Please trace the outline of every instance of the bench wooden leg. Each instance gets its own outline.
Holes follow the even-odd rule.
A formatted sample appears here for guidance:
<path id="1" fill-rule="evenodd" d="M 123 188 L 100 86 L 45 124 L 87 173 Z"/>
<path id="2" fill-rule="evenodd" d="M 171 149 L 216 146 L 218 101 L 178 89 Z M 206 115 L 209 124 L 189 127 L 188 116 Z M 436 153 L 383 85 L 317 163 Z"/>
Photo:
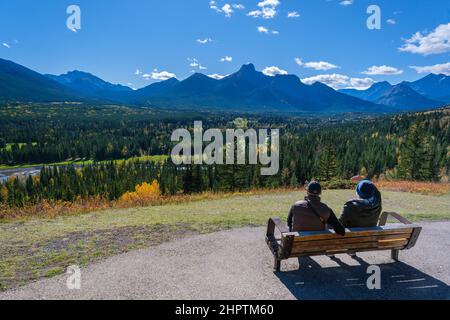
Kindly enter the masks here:
<path id="1" fill-rule="evenodd" d="M 276 272 L 280 272 L 281 268 L 281 260 L 280 260 L 275 257 L 274 260 L 274 269 Z"/>
<path id="2" fill-rule="evenodd" d="M 391 250 L 391 258 L 396 261 L 399 261 L 399 250 L 397 249 L 393 249 L 395 250 Z"/>

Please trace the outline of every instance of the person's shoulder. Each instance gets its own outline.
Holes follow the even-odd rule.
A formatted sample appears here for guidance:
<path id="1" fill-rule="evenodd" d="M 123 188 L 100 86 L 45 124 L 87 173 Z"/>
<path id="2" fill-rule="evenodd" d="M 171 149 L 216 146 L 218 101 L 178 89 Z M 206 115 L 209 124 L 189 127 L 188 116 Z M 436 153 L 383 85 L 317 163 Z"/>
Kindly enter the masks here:
<path id="1" fill-rule="evenodd" d="M 347 201 L 344 205 L 344 206 L 349 207 L 355 207 L 359 206 L 360 203 L 359 203 L 358 199 L 351 199 Z"/>
<path id="2" fill-rule="evenodd" d="M 321 202 L 320 205 L 321 207 L 330 211 L 332 211 L 332 209 L 325 203 Z"/>
<path id="3" fill-rule="evenodd" d="M 307 205 L 307 201 L 305 200 L 300 200 L 296 202 L 295 202 L 293 206 L 296 207 L 294 206 L 299 206 L 303 207 Z"/>

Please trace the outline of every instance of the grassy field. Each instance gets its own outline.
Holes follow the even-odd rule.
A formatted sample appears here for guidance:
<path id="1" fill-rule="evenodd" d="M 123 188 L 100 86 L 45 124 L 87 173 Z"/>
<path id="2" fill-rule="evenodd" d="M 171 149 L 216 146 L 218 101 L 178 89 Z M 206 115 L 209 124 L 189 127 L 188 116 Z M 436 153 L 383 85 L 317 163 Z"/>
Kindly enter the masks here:
<path id="1" fill-rule="evenodd" d="M 93 213 L 70 216 L 62 216 L 52 219 L 35 219 L 0 223 L 0 290 L 17 286 L 42 277 L 50 277 L 63 272 L 71 264 L 84 265 L 120 253 L 157 244 L 171 239 L 193 234 L 204 233 L 244 226 L 263 226 L 271 216 L 278 216 L 284 219 L 291 204 L 303 196 L 300 192 L 273 193 L 245 196 L 232 196 L 221 199 L 200 201 L 152 207 L 98 211 Z M 384 210 L 397 212 L 414 221 L 423 220 L 439 220 L 450 219 L 450 195 L 432 196 L 401 192 L 383 191 Z M 352 190 L 331 190 L 324 193 L 324 199 L 338 214 L 343 203 L 354 195 Z"/>

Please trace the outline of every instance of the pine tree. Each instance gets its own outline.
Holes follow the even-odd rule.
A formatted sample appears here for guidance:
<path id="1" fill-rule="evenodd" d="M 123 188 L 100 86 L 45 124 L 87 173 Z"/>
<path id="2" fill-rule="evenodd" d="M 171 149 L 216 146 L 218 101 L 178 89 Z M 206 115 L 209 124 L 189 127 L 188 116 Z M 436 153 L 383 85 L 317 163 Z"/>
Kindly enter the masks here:
<path id="1" fill-rule="evenodd" d="M 296 188 L 294 187 L 298 187 L 299 183 L 298 184 L 298 179 L 295 173 L 296 172 L 294 172 L 291 177 L 289 184 L 290 186 Z"/>
<path id="2" fill-rule="evenodd" d="M 415 122 L 410 128 L 403 144 L 401 144 L 398 168 L 398 176 L 403 179 L 410 180 L 432 180 L 437 178 L 437 173 L 434 161 L 434 152 L 431 143 L 431 136 L 425 132 L 424 123 Z"/>
<path id="3" fill-rule="evenodd" d="M 322 181 L 327 181 L 331 180 L 336 177 L 337 162 L 336 159 L 336 152 L 332 144 L 325 145 L 321 154 L 319 158 L 319 179 Z"/>

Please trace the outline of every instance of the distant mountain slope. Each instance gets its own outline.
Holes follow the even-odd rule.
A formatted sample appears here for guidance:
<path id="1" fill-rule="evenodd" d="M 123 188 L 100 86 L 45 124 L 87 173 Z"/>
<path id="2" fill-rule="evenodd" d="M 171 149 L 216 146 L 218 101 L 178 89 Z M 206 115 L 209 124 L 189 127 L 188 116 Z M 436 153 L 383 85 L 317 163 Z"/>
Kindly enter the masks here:
<path id="1" fill-rule="evenodd" d="M 242 65 L 240 70 L 220 80 L 213 79 L 202 74 L 197 73 L 178 83 L 173 82 L 170 88 L 157 92 L 150 89 L 153 85 L 138 91 L 140 95 L 140 102 L 151 101 L 157 105 L 164 104 L 180 108 L 206 107 L 225 110 L 263 112 L 267 111 L 292 112 L 315 112 L 319 113 L 328 112 L 334 113 L 347 112 L 379 112 L 392 111 L 392 109 L 340 93 L 321 83 L 310 85 L 304 85 L 296 75 L 278 75 L 271 77 L 257 71 L 253 64 Z M 147 96 L 140 94 L 147 89 L 152 94 Z"/>
<path id="2" fill-rule="evenodd" d="M 376 101 L 377 103 L 386 105 L 398 108 L 404 111 L 417 110 L 434 107 L 442 105 L 442 103 L 429 99 L 418 93 L 405 84 L 399 84 L 390 88 L 380 97 Z"/>
<path id="3" fill-rule="evenodd" d="M 133 91 L 131 88 L 117 84 L 112 84 L 101 79 L 89 73 L 75 70 L 61 75 L 45 75 L 49 78 L 79 93 L 84 96 L 101 99 L 101 100 L 122 101 L 127 101 L 129 97 L 129 93 Z"/>
<path id="4" fill-rule="evenodd" d="M 423 78 L 413 82 L 403 82 L 408 86 L 419 93 L 431 99 L 443 101 L 450 104 L 450 77 L 443 74 L 429 74 Z"/>
<path id="5" fill-rule="evenodd" d="M 372 102 L 396 108 L 403 111 L 416 110 L 435 107 L 443 105 L 444 102 L 428 98 L 411 88 L 411 83 L 404 82 L 397 85 L 392 85 L 388 82 L 384 81 L 384 82 L 375 83 L 369 88 L 365 90 L 360 90 L 348 89 L 340 90 L 340 92 L 360 98 Z"/>
<path id="6" fill-rule="evenodd" d="M 175 78 L 170 78 L 170 79 L 163 81 L 154 83 L 150 85 L 135 91 L 134 95 L 134 99 L 139 100 L 144 100 L 148 99 L 157 95 L 160 95 L 166 92 L 174 86 L 180 82 Z"/>
<path id="7" fill-rule="evenodd" d="M 347 89 L 339 90 L 340 92 L 357 97 L 361 99 L 369 101 L 374 102 L 381 98 L 392 86 L 389 82 L 385 81 L 382 82 L 374 83 L 371 87 L 365 90 Z"/>
<path id="8" fill-rule="evenodd" d="M 84 100 L 81 95 L 74 92 L 68 88 L 55 81 L 27 68 L 8 60 L 0 59 L 0 101 L 15 101 L 34 102 L 79 101 Z"/>

